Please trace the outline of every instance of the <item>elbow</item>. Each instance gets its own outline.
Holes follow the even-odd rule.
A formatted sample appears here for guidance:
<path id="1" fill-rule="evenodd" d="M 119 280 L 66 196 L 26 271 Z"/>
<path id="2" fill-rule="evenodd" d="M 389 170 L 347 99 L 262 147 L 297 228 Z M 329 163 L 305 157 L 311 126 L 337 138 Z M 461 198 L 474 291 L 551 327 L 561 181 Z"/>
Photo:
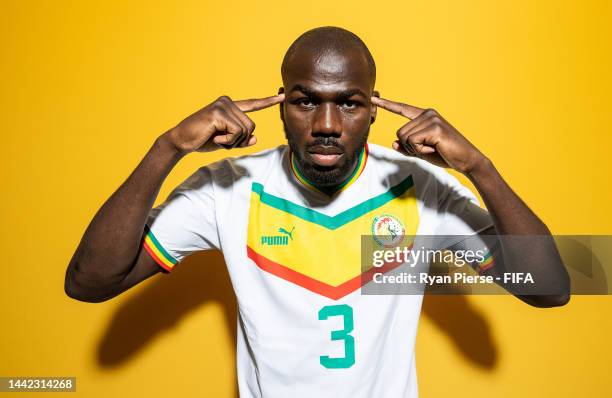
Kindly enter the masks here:
<path id="1" fill-rule="evenodd" d="M 534 307 L 543 308 L 548 308 L 565 306 L 570 300 L 571 296 L 569 292 L 561 294 L 541 296 L 527 296 L 526 302 Z"/>
<path id="2" fill-rule="evenodd" d="M 69 266 L 66 272 L 64 284 L 64 293 L 70 298 L 78 301 L 90 303 L 98 303 L 106 301 L 114 296 L 100 295 L 97 289 L 90 289 L 86 288 L 81 284 L 78 281 L 73 267 Z"/>
<path id="3" fill-rule="evenodd" d="M 569 294 L 571 293 L 567 293 L 560 296 L 559 297 L 557 301 L 555 306 L 563 306 L 569 303 L 571 295 Z"/>
<path id="4" fill-rule="evenodd" d="M 559 284 L 560 288 L 557 290 L 558 294 L 552 294 L 544 297 L 545 307 L 559 307 L 564 306 L 569 303 L 571 296 L 571 281 L 569 276 L 567 272 L 564 272 L 563 276 Z"/>
<path id="5" fill-rule="evenodd" d="M 65 287 L 65 294 L 72 299 L 82 302 L 91 303 L 98 303 L 103 302 L 108 300 L 109 298 L 100 297 L 86 293 L 80 290 L 69 287 Z"/>
<path id="6" fill-rule="evenodd" d="M 559 307 L 564 306 L 569 303 L 571 296 L 571 282 L 568 274 L 565 272 L 557 279 L 556 283 L 552 283 L 551 285 L 546 287 L 546 291 L 551 292 L 547 294 L 531 296 L 526 297 L 530 300 L 526 300 L 528 303 L 536 307 L 544 308 Z"/>

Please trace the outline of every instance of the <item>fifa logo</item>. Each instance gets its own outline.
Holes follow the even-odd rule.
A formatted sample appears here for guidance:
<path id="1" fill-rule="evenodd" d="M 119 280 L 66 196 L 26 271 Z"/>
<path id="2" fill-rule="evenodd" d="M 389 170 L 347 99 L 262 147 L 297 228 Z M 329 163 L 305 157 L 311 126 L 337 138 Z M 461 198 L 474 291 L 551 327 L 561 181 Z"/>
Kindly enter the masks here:
<path id="1" fill-rule="evenodd" d="M 269 235 L 261 236 L 261 244 L 271 246 L 284 246 L 288 245 L 290 240 L 293 240 L 293 235 L 295 228 L 294 227 L 289 231 L 281 226 L 278 230 L 278 232 L 283 235 Z"/>

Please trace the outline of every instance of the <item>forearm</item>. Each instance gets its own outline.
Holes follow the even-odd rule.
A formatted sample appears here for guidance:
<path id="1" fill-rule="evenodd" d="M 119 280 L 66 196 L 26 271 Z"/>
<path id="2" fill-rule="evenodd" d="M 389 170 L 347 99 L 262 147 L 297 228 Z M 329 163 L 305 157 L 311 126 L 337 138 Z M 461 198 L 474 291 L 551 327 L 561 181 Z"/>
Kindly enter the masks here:
<path id="1" fill-rule="evenodd" d="M 500 240 L 503 257 L 503 269 L 498 269 L 497 272 L 529 273 L 534 279 L 534 284 L 520 283 L 515 285 L 507 284 L 503 286 L 528 303 L 537 306 L 550 306 L 563 304 L 568 300 L 570 283 L 568 275 L 549 230 L 546 226 L 509 186 L 489 160 L 485 158 L 468 176 L 479 191 L 493 220 L 495 228 Z"/>
<path id="2" fill-rule="evenodd" d="M 539 219 L 510 187 L 499 173 L 492 163 L 488 158 L 483 158 L 481 162 L 467 175 L 479 192 L 495 225 L 496 230 L 499 235 L 547 235 L 551 233 L 543 222 Z"/>
<path id="3" fill-rule="evenodd" d="M 127 179 L 110 197 L 97 212 L 87 229 L 68 267 L 67 276 L 72 283 L 84 289 L 105 290 L 117 285 L 128 275 L 138 253 L 147 216 L 153 205 L 163 181 L 181 157 L 180 153 L 162 136 L 157 139 L 139 164 Z"/>

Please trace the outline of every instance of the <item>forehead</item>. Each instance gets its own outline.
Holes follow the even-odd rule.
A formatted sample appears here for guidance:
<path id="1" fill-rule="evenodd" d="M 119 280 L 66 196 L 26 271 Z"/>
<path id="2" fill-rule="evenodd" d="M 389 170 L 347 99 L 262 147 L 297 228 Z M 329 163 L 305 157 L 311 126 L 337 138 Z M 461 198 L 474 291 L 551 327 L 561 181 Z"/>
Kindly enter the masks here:
<path id="1" fill-rule="evenodd" d="M 367 61 L 363 53 L 353 50 L 346 51 L 300 51 L 291 58 L 283 78 L 283 83 L 288 94 L 298 86 L 305 87 L 310 91 L 323 95 L 332 95 L 339 92 L 350 90 L 359 90 L 370 95 L 372 90 L 372 78 Z"/>

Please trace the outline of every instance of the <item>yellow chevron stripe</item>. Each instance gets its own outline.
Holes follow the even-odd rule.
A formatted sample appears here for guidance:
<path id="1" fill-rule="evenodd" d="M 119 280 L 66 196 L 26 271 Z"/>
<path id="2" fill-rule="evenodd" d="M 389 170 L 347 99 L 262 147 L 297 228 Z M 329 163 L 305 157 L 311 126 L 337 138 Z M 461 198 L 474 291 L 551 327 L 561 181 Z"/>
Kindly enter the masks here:
<path id="1" fill-rule="evenodd" d="M 334 230 L 329 229 L 295 216 L 287 212 L 260 202 L 260 196 L 255 193 L 251 196 L 247 244 L 253 250 L 266 258 L 307 276 L 336 287 L 361 273 L 361 235 L 372 235 L 372 225 L 374 218 L 383 214 L 388 214 L 403 223 L 405 235 L 415 235 L 419 220 L 414 186 L 399 196 L 384 205 L 365 214 Z M 262 237 L 285 236 L 279 231 L 279 227 L 290 232 L 293 228 L 292 239 L 287 240 L 287 245 L 269 245 L 266 241 L 277 242 L 273 239 L 262 239 Z M 402 245 L 410 242 L 403 241 Z"/>

